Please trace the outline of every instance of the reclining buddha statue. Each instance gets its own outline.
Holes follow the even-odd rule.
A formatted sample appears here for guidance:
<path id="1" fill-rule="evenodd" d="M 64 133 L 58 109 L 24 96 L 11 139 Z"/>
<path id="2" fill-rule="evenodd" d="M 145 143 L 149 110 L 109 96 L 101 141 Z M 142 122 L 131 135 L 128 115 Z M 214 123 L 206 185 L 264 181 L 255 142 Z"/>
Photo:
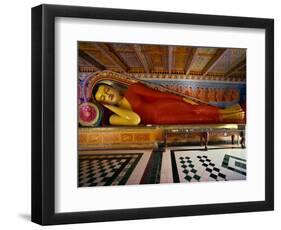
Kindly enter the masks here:
<path id="1" fill-rule="evenodd" d="M 111 86 L 104 84 L 99 85 L 93 95 L 98 102 L 113 112 L 109 119 L 109 123 L 112 125 L 127 125 L 150 124 L 162 125 L 181 124 L 202 124 L 234 122 L 243 122 L 245 115 L 245 113 L 239 104 L 224 109 L 203 103 L 198 103 L 190 99 L 168 92 L 162 92 L 151 88 L 141 83 L 132 83 L 123 94 L 117 89 Z"/>

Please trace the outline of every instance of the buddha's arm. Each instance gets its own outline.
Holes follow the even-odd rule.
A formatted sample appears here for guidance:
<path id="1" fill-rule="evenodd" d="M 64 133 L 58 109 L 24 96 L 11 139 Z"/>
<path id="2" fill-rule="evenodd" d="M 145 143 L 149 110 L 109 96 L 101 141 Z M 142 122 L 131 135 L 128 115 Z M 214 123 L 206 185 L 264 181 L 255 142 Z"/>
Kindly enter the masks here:
<path id="1" fill-rule="evenodd" d="M 198 105 L 199 104 L 190 99 L 186 98 L 183 97 L 183 101 L 190 104 L 194 105 Z"/>
<path id="2" fill-rule="evenodd" d="M 115 114 L 111 116 L 109 121 L 111 125 L 137 125 L 139 124 L 141 120 L 138 114 L 134 112 L 131 110 L 111 105 L 103 105 L 110 110 L 115 113 Z"/>

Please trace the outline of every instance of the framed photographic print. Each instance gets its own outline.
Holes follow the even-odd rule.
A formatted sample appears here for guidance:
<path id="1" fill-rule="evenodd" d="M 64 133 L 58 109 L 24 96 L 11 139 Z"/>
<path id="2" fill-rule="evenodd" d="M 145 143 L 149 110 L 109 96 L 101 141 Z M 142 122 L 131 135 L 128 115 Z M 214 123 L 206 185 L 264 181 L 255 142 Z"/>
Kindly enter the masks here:
<path id="1" fill-rule="evenodd" d="M 117 9 L 50 5 L 40 5 L 32 9 L 32 221 L 42 225 L 169 217 L 273 210 L 274 206 L 274 46 L 274 20 L 269 19 Z"/>

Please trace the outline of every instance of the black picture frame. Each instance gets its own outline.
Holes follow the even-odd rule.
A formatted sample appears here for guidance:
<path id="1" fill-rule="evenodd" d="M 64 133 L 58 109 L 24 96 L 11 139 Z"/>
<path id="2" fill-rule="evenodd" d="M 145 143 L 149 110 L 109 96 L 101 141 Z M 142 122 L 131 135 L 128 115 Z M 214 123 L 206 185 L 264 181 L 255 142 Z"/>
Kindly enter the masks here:
<path id="1" fill-rule="evenodd" d="M 55 5 L 41 5 L 32 8 L 32 205 L 31 210 L 33 222 L 43 225 L 63 224 L 91 222 L 125 220 L 136 219 L 186 216 L 229 213 L 274 210 L 274 204 L 274 23 L 273 19 L 239 17 L 178 13 L 119 9 L 84 7 Z M 63 17 L 117 20 L 162 23 L 185 24 L 232 27 L 265 29 L 265 95 L 265 182 L 265 201 L 259 201 L 195 205 L 128 209 L 63 213 L 55 213 L 55 106 L 55 48 L 54 44 L 55 30 L 55 17 Z"/>

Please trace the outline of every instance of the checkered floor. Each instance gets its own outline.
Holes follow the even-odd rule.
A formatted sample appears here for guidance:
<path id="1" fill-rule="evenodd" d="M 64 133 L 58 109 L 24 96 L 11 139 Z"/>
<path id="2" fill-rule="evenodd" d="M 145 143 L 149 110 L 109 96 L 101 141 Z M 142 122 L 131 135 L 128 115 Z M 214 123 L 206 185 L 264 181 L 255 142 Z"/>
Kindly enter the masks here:
<path id="1" fill-rule="evenodd" d="M 149 184 L 162 183 L 173 183 L 192 182 L 213 181 L 246 180 L 246 150 L 238 148 L 234 149 L 217 147 L 213 146 L 206 151 L 193 147 L 171 147 L 167 148 L 163 151 L 157 150 L 122 150 L 100 151 L 82 151 L 79 153 L 78 182 L 78 187 L 104 186 L 115 185 Z"/>
<path id="2" fill-rule="evenodd" d="M 79 174 L 78 187 L 105 186 L 114 185 L 135 184 L 139 184 L 142 176 L 146 167 L 148 160 L 151 154 L 151 150 L 149 151 L 145 150 L 131 151 L 125 150 L 121 151 L 117 150 L 115 151 L 84 151 L 80 152 L 79 159 Z"/>
<path id="3" fill-rule="evenodd" d="M 213 147 L 208 150 L 209 151 L 198 150 L 191 148 L 182 147 L 178 148 L 170 148 L 165 151 L 162 163 L 163 174 L 161 178 L 161 183 L 193 182 L 210 181 L 246 180 L 246 150 L 238 148 L 236 149 L 224 149 Z M 172 164 L 171 170 L 166 172 L 165 168 L 170 164 Z"/>

